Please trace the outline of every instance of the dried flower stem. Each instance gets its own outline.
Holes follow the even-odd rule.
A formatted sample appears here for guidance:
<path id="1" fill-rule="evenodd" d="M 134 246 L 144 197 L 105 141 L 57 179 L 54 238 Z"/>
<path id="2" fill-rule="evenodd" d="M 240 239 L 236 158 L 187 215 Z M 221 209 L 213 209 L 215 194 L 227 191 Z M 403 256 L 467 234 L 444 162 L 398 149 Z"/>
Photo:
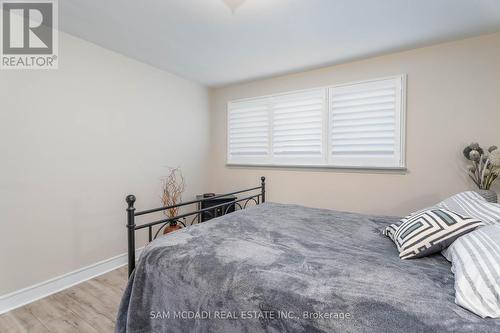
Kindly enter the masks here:
<path id="1" fill-rule="evenodd" d="M 487 184 L 487 180 L 485 176 L 486 170 L 488 169 L 489 159 L 487 159 L 484 163 L 481 174 L 481 176 L 480 178 L 482 187 L 485 187 Z"/>
<path id="2" fill-rule="evenodd" d="M 185 189 L 185 181 L 180 168 L 169 168 L 169 172 L 167 176 L 163 181 L 163 187 L 161 199 L 164 207 L 174 205 L 180 203 L 182 199 L 182 195 Z M 179 207 L 168 209 L 165 213 L 170 219 L 178 215 Z"/>

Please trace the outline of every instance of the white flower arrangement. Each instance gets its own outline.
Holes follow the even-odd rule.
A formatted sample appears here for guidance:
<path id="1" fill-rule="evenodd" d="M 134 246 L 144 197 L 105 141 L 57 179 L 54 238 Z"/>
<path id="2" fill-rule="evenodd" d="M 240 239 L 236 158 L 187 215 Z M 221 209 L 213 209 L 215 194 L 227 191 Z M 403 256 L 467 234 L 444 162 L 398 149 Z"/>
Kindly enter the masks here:
<path id="1" fill-rule="evenodd" d="M 486 152 L 480 147 L 478 143 L 472 143 L 464 149 L 462 154 L 473 163 L 468 167 L 467 172 L 470 177 L 478 187 L 480 189 L 485 190 L 489 190 L 494 182 L 500 174 L 500 150 L 495 146 L 490 146 Z"/>

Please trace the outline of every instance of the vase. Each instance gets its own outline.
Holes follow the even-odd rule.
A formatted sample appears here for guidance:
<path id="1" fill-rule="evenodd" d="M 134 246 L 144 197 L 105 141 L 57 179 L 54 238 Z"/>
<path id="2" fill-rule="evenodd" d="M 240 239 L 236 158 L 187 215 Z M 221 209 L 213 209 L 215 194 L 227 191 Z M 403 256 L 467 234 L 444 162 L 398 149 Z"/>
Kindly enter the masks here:
<path id="1" fill-rule="evenodd" d="M 487 201 L 493 203 L 497 203 L 497 195 L 495 191 L 490 190 L 476 189 L 475 192 L 476 192 L 482 196 Z"/>
<path id="2" fill-rule="evenodd" d="M 165 234 L 178 230 L 182 228 L 181 224 L 176 221 L 172 221 L 172 222 L 168 224 L 165 228 L 163 232 L 163 234 Z"/>

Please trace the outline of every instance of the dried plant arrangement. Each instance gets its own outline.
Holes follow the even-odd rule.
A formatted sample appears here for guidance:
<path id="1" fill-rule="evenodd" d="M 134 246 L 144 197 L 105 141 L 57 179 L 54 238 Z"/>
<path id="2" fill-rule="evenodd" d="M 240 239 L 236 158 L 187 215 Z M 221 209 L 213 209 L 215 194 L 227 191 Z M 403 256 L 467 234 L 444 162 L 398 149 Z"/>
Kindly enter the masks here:
<path id="1" fill-rule="evenodd" d="M 185 180 L 180 168 L 179 167 L 175 168 L 169 168 L 167 177 L 163 179 L 162 192 L 161 198 L 163 206 L 169 206 L 177 204 L 182 201 L 182 195 L 185 189 Z M 164 211 L 165 215 L 169 218 L 172 218 L 178 215 L 179 207 L 175 207 Z"/>
<path id="2" fill-rule="evenodd" d="M 464 155 L 472 164 L 466 169 L 469 176 L 480 190 L 489 190 L 494 182 L 500 174 L 500 151 L 496 146 L 492 146 L 485 150 L 480 147 L 478 143 L 472 143 L 463 150 Z"/>

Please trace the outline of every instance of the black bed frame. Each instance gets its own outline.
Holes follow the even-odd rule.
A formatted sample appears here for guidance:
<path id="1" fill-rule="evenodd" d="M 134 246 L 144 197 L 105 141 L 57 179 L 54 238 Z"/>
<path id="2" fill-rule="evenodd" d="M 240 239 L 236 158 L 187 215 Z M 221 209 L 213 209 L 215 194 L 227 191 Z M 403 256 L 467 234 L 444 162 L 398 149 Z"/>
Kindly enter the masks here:
<path id="1" fill-rule="evenodd" d="M 217 217 L 217 207 L 224 211 L 220 216 L 230 212 L 231 208 L 235 211 L 237 205 L 240 210 L 245 208 L 249 202 L 253 202 L 257 205 L 265 202 L 266 189 L 265 186 L 265 177 L 261 177 L 261 186 L 251 188 L 190 201 L 168 206 L 135 212 L 134 204 L 137 198 L 133 195 L 127 195 L 126 200 L 128 205 L 127 214 L 128 256 L 128 275 L 131 275 L 135 267 L 135 232 L 140 229 L 148 228 L 149 234 L 149 242 L 157 238 L 160 231 L 168 225 L 175 225 L 179 223 L 186 227 L 185 218 L 191 216 L 195 216 L 189 225 L 196 223 L 200 223 L 202 213 L 208 214 L 212 217 Z M 139 225 L 135 225 L 135 217 L 167 210 L 179 207 L 196 204 L 207 200 L 211 200 L 231 195 L 247 192 L 255 191 L 260 189 L 259 193 L 232 201 L 185 213 L 176 216 L 163 219 Z M 153 237 L 153 226 L 161 225 Z"/>

